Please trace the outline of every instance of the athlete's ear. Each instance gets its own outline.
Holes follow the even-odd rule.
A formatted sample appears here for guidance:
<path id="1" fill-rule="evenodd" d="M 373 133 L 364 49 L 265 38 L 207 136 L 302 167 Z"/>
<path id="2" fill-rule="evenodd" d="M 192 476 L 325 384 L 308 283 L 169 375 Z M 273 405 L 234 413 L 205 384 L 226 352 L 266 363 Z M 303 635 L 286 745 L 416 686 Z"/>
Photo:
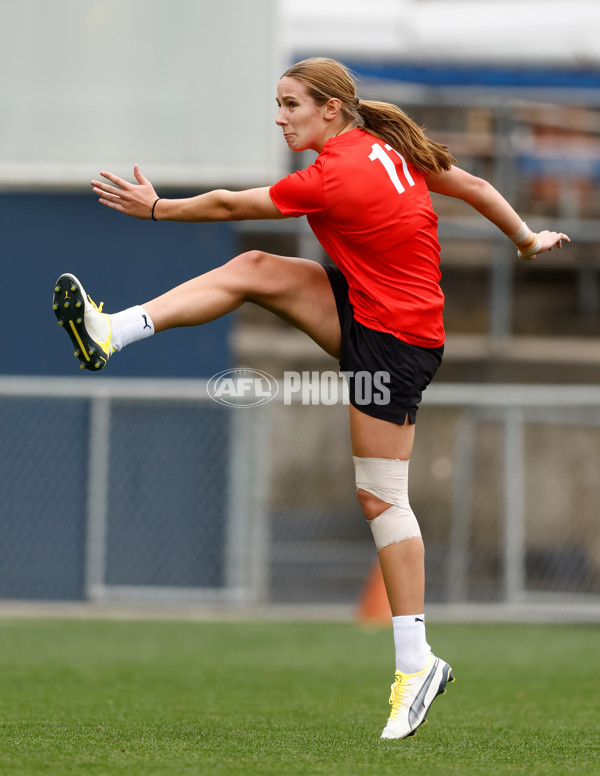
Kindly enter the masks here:
<path id="1" fill-rule="evenodd" d="M 331 120 L 335 118 L 339 115 L 342 106 L 342 102 L 337 98 L 330 98 L 325 106 L 325 113 L 324 115 L 327 120 Z"/>

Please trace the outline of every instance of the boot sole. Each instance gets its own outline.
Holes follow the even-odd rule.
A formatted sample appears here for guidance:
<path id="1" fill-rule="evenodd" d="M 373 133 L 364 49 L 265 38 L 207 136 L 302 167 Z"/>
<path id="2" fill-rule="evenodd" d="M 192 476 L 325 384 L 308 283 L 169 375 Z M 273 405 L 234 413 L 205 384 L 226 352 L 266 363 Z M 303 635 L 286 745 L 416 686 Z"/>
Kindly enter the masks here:
<path id="1" fill-rule="evenodd" d="M 81 369 L 87 369 L 91 371 L 97 371 L 105 366 L 107 361 L 106 356 L 98 345 L 88 334 L 85 325 L 85 300 L 83 290 L 79 282 L 73 275 L 63 274 L 56 281 L 53 298 L 53 309 L 59 325 L 63 327 L 69 336 L 74 346 L 74 354 L 79 360 Z"/>

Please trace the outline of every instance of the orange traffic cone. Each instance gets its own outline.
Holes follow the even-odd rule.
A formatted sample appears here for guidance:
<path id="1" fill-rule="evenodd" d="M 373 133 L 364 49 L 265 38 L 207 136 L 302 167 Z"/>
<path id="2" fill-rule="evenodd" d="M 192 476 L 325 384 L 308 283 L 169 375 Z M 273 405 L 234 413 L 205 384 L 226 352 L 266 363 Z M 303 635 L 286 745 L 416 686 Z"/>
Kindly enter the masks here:
<path id="1" fill-rule="evenodd" d="M 390 623 L 392 616 L 379 561 L 377 559 L 373 564 L 368 575 L 359 600 L 358 609 L 358 620 L 363 621 L 385 623 Z"/>

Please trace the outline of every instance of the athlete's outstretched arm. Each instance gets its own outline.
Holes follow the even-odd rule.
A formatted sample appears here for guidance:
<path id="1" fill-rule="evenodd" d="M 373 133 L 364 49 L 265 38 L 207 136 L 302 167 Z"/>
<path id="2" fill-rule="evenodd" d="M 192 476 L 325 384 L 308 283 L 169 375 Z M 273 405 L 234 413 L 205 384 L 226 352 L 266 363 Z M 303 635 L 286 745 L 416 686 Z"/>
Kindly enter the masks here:
<path id="1" fill-rule="evenodd" d="M 257 219 L 279 219 L 284 217 L 271 200 L 268 187 L 258 188 L 235 192 L 224 190 L 216 190 L 190 198 L 176 199 L 159 198 L 150 181 L 143 176 L 138 165 L 134 165 L 134 173 L 137 183 L 131 183 L 109 172 L 102 171 L 101 175 L 107 181 L 91 180 L 93 192 L 98 195 L 101 204 L 133 217 L 143 219 L 168 220 L 190 222 L 235 221 Z"/>
<path id="2" fill-rule="evenodd" d="M 430 174 L 427 179 L 427 184 L 430 191 L 463 200 L 470 205 L 498 227 L 503 233 L 512 238 L 519 234 L 522 227 L 521 218 L 504 197 L 488 182 L 454 166 L 450 170 L 437 174 Z M 570 241 L 566 234 L 549 231 L 538 232 L 539 244 L 536 253 L 562 246 L 562 241 Z M 522 257 L 535 258 L 535 254 Z"/>

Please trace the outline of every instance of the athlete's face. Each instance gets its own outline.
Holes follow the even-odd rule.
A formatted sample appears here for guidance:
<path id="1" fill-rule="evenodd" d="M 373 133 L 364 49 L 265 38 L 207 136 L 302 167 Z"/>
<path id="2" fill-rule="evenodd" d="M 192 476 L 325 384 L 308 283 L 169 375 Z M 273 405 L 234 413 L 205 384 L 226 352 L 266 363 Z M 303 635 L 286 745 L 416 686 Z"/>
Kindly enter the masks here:
<path id="1" fill-rule="evenodd" d="M 277 125 L 282 128 L 284 137 L 291 150 L 298 151 L 310 149 L 320 152 L 328 139 L 333 135 L 331 118 L 329 118 L 330 106 L 326 105 L 319 106 L 309 94 L 304 83 L 294 78 L 287 76 L 280 80 L 277 91 L 277 101 L 279 108 L 276 120 Z"/>

